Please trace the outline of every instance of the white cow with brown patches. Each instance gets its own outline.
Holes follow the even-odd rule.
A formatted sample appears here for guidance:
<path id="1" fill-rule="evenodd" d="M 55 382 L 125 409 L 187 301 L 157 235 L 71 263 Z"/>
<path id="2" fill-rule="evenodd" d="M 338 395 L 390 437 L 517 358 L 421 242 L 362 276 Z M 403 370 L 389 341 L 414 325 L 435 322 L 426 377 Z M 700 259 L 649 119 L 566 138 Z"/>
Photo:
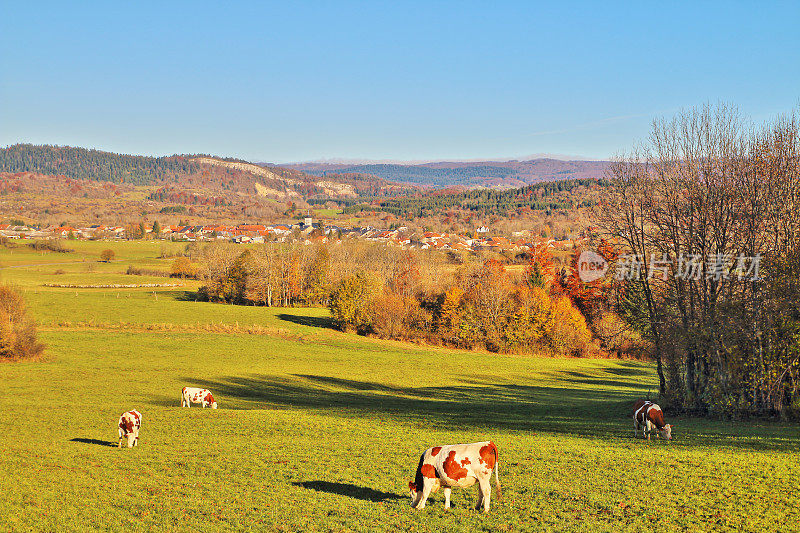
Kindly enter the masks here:
<path id="1" fill-rule="evenodd" d="M 672 426 L 665 423 L 663 412 L 660 406 L 650 401 L 640 400 L 634 404 L 633 414 L 634 424 L 634 436 L 636 436 L 640 427 L 642 428 L 643 436 L 650 440 L 650 430 L 657 429 L 658 435 L 667 440 L 671 440 L 671 432 Z"/>
<path id="2" fill-rule="evenodd" d="M 119 438 L 118 447 L 122 447 L 123 440 L 127 439 L 127 447 L 131 448 L 138 445 L 139 432 L 141 424 L 141 414 L 136 410 L 132 410 L 122 414 L 119 420 L 118 427 Z"/>
<path id="3" fill-rule="evenodd" d="M 184 387 L 181 394 L 182 402 L 181 407 L 190 407 L 192 403 L 200 403 L 203 408 L 209 407 L 213 409 L 217 409 L 218 405 L 214 398 L 212 393 L 208 389 L 192 387 Z"/>
<path id="4" fill-rule="evenodd" d="M 498 468 L 498 450 L 495 444 L 489 441 L 475 443 L 437 446 L 429 448 L 421 455 L 414 480 L 408 483 L 414 509 L 423 509 L 429 495 L 442 487 L 445 498 L 445 510 L 450 508 L 451 488 L 456 487 L 465 488 L 479 482 L 479 497 L 476 509 L 483 507 L 484 513 L 490 510 L 491 488 L 491 474 L 494 469 L 498 495 L 501 496 Z"/>

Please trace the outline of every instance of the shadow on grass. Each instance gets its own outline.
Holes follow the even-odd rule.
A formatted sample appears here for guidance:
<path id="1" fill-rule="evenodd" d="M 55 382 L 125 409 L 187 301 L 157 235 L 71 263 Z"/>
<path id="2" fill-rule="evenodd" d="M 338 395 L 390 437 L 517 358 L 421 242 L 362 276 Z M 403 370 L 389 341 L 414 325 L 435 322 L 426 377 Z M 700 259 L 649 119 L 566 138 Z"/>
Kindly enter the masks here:
<path id="1" fill-rule="evenodd" d="M 335 329 L 335 325 L 331 317 L 322 317 L 286 314 L 286 313 L 277 314 L 277 318 L 281 320 L 291 322 L 296 324 L 314 327 L 330 329 Z"/>
<path id="2" fill-rule="evenodd" d="M 495 429 L 566 434 L 577 437 L 622 439 L 633 442 L 632 407 L 635 400 L 645 395 L 639 390 L 621 390 L 613 388 L 573 388 L 569 386 L 570 378 L 563 378 L 567 386 L 555 387 L 500 383 L 477 384 L 467 381 L 460 385 L 431 387 L 407 387 L 321 375 L 298 374 L 286 377 L 266 375 L 231 376 L 216 380 L 194 381 L 195 385 L 209 388 L 226 409 L 237 410 L 276 408 L 306 409 L 332 413 L 344 417 L 387 416 L 403 422 L 430 424 L 441 430 L 445 429 L 457 431 L 468 429 L 487 431 Z M 790 429 L 777 426 L 761 428 L 697 419 L 673 418 L 668 415 L 667 419 L 675 426 L 673 443 L 693 447 L 726 447 L 756 450 L 800 450 L 800 441 Z M 631 389 L 633 384 L 624 382 Z"/>
<path id="3" fill-rule="evenodd" d="M 118 442 L 107 441 L 103 440 L 87 438 L 74 438 L 69 440 L 72 442 L 77 442 L 86 444 L 90 444 L 102 446 L 113 447 L 118 447 Z"/>
<path id="4" fill-rule="evenodd" d="M 509 384 L 463 385 L 440 387 L 400 387 L 372 382 L 318 375 L 299 374 L 288 377 L 263 375 L 247 376 L 232 376 L 214 381 L 200 381 L 196 385 L 211 389 L 222 401 L 228 400 L 231 409 L 255 409 L 287 407 L 332 410 L 346 416 L 361 416 L 375 414 L 387 414 L 398 418 L 434 421 L 438 426 L 459 429 L 467 426 L 489 428 L 621 436 L 629 435 L 617 422 L 634 402 L 618 392 Z"/>
<path id="5" fill-rule="evenodd" d="M 380 502 L 390 500 L 402 499 L 404 497 L 393 493 L 385 492 L 366 487 L 362 487 L 347 483 L 332 482 L 324 481 L 310 481 L 306 482 L 293 482 L 292 485 L 316 491 L 346 496 L 362 500 L 374 502 Z"/>
<path id="6" fill-rule="evenodd" d="M 168 297 L 172 297 L 174 300 L 184 302 L 194 302 L 201 301 L 198 291 L 164 291 L 168 293 Z"/>

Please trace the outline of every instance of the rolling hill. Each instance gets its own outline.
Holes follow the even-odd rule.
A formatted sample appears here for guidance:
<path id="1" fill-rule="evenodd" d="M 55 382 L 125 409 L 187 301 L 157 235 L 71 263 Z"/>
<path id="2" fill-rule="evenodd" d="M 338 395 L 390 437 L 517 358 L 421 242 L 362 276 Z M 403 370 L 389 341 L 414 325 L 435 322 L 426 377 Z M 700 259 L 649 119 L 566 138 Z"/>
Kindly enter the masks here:
<path id="1" fill-rule="evenodd" d="M 289 210 L 308 208 L 308 203 L 321 204 L 332 199 L 344 204 L 416 192 L 416 187 L 396 184 L 372 175 L 330 173 L 323 177 L 273 165 L 258 165 L 235 159 L 201 155 L 178 155 L 155 157 L 121 154 L 77 147 L 19 144 L 0 149 L 0 213 L 12 216 L 24 216 L 39 220 L 45 219 L 95 221 L 131 220 L 148 213 L 181 212 L 207 220 L 268 219 Z"/>
<path id="2" fill-rule="evenodd" d="M 603 178 L 610 162 L 601 161 L 564 160 L 548 158 L 542 158 L 523 161 L 471 161 L 467 162 L 451 161 L 432 162 L 417 164 L 380 163 L 358 164 L 318 162 L 302 163 L 290 163 L 283 166 L 319 176 L 326 176 L 331 174 L 354 173 L 370 175 L 395 182 L 440 188 L 455 186 L 478 187 L 519 187 L 533 183 L 568 179 Z"/>

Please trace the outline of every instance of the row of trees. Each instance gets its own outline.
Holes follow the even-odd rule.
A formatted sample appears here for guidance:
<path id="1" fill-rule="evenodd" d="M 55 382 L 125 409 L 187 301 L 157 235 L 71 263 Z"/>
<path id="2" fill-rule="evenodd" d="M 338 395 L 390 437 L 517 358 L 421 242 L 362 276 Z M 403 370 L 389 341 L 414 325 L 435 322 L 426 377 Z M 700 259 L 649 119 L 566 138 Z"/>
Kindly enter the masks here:
<path id="1" fill-rule="evenodd" d="M 203 299 L 228 303 L 272 306 L 327 305 L 337 325 L 342 329 L 394 339 L 417 340 L 466 348 L 484 348 L 492 351 L 513 352 L 552 351 L 556 353 L 581 355 L 601 352 L 640 356 L 647 351 L 636 332 L 625 332 L 620 318 L 611 310 L 595 304 L 607 296 L 575 282 L 572 270 L 559 267 L 543 246 L 530 256 L 530 264 L 522 271 L 510 272 L 499 257 L 466 256 L 464 263 L 456 264 L 444 254 L 433 251 L 406 251 L 378 244 L 352 241 L 333 246 L 307 246 L 295 244 L 273 243 L 243 251 L 235 245 L 213 244 L 192 247 L 190 264 L 200 266 L 192 272 L 206 281 L 199 293 Z"/>
<path id="2" fill-rule="evenodd" d="M 552 351 L 557 353 L 580 355 L 600 350 L 600 343 L 596 342 L 584 316 L 557 284 L 549 284 L 531 273 L 523 279 L 510 275 L 502 263 L 494 259 L 462 267 L 443 284 L 430 291 L 422 290 L 413 254 L 406 254 L 395 266 L 392 277 L 385 283 L 361 271 L 341 281 L 332 292 L 329 306 L 333 317 L 341 328 L 373 333 L 381 337 L 400 339 L 418 339 L 465 348 L 484 348 L 492 351 L 513 352 Z"/>
<path id="3" fill-rule="evenodd" d="M 664 401 L 681 408 L 699 412 L 800 414 L 800 180 L 800 122 L 796 114 L 756 128 L 746 123 L 734 109 L 723 105 L 682 113 L 673 119 L 655 122 L 649 142 L 612 166 L 613 192 L 598 213 L 603 233 L 617 244 L 626 261 L 635 256 L 639 262 L 634 277 L 620 282 L 613 298 L 630 325 L 652 342 Z"/>

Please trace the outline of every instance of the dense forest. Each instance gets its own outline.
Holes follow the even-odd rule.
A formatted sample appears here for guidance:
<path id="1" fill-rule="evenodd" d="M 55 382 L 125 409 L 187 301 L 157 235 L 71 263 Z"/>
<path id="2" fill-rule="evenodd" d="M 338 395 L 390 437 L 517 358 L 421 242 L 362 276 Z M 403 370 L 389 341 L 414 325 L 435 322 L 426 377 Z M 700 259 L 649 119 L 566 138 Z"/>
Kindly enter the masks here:
<path id="1" fill-rule="evenodd" d="M 369 164 L 365 165 L 357 165 L 337 170 L 336 173 L 356 173 L 373 175 L 390 181 L 432 185 L 437 186 L 446 186 L 456 184 L 467 184 L 475 181 L 479 178 L 492 177 L 498 177 L 502 178 L 513 177 L 516 173 L 515 169 L 498 166 L 479 166 L 459 168 L 433 168 L 425 166 L 392 164 Z M 329 171 L 321 171 L 316 174 L 323 176 L 328 175 Z"/>
<path id="2" fill-rule="evenodd" d="M 591 192 L 598 192 L 609 185 L 609 181 L 592 179 L 573 179 L 534 184 L 521 188 L 501 190 L 491 189 L 477 189 L 468 191 L 433 193 L 385 199 L 377 205 L 351 205 L 344 208 L 346 213 L 355 213 L 364 209 L 384 211 L 397 216 L 405 216 L 423 217 L 434 215 L 448 209 L 460 209 L 491 214 L 503 214 L 525 208 L 539 211 L 543 210 L 572 209 L 578 207 L 590 207 L 596 204 L 598 200 Z"/>
<path id="3" fill-rule="evenodd" d="M 0 172 L 18 173 L 23 172 L 34 172 L 42 174 L 61 175 L 76 178 L 142 185 L 147 185 L 176 177 L 197 172 L 200 166 L 183 156 L 153 157 L 119 154 L 91 149 L 48 145 L 17 144 L 0 150 Z"/>

